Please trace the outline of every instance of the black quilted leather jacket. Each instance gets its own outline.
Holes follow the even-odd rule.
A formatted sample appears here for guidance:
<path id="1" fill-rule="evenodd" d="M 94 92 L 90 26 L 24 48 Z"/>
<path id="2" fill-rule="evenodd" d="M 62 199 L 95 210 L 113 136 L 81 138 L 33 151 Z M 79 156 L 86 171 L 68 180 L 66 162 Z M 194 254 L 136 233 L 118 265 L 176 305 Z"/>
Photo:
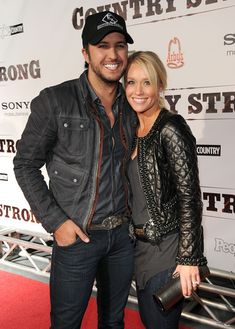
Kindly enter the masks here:
<path id="1" fill-rule="evenodd" d="M 202 209 L 201 192 L 199 182 L 198 168 L 195 139 L 188 125 L 182 116 L 171 113 L 167 110 L 163 108 L 154 124 L 147 136 L 138 139 L 138 163 L 141 183 L 146 199 L 147 207 L 150 219 L 145 225 L 145 231 L 151 240 L 153 237 L 160 242 L 163 236 L 174 230 L 179 230 L 179 243 L 178 254 L 176 260 L 177 264 L 188 265 L 203 265 L 207 263 L 206 259 L 203 255 L 203 236 L 201 223 L 202 217 Z"/>

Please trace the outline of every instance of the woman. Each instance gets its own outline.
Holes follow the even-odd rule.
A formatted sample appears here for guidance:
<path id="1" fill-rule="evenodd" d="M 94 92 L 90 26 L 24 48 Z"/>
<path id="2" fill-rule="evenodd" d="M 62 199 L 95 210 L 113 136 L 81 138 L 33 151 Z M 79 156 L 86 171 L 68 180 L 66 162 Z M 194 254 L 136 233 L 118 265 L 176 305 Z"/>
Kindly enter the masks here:
<path id="1" fill-rule="evenodd" d="M 140 315 L 146 329 L 177 329 L 182 308 L 182 301 L 173 307 L 169 312 L 162 312 L 153 299 L 153 294 L 161 287 L 165 285 L 172 275 L 180 275 L 183 296 L 190 296 L 200 282 L 199 267 L 208 263 L 203 255 L 203 242 L 201 222 L 202 216 L 202 209 L 201 194 L 199 182 L 195 140 L 189 127 L 182 116 L 171 113 L 164 108 L 163 94 L 167 83 L 167 75 L 163 64 L 155 53 L 148 51 L 141 51 L 133 53 L 129 58 L 127 69 L 124 79 L 127 99 L 137 115 L 139 123 L 136 132 L 136 137 L 132 152 L 128 175 L 131 184 L 132 196 L 131 202 L 132 206 L 133 230 L 136 240 L 135 276 Z"/>

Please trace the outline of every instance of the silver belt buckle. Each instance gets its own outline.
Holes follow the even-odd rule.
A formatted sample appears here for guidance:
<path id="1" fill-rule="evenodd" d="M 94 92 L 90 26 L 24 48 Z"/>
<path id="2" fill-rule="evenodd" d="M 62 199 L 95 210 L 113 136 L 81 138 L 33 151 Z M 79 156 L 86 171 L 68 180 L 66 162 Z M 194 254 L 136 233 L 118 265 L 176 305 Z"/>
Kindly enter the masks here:
<path id="1" fill-rule="evenodd" d="M 110 217 L 105 218 L 102 223 L 102 226 L 106 227 L 105 228 L 105 229 L 110 230 L 122 224 L 122 220 L 121 217 L 110 216 Z"/>

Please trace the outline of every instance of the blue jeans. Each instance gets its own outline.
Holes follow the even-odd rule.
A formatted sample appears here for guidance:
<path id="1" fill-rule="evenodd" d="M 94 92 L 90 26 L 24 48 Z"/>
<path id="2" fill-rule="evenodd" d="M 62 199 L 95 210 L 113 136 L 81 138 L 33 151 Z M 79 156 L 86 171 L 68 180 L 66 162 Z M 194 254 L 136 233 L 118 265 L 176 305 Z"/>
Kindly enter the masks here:
<path id="1" fill-rule="evenodd" d="M 71 245 L 63 247 L 58 246 L 56 242 L 53 248 L 52 263 L 50 282 L 51 306 L 51 329 L 79 329 L 92 292 L 94 281 L 96 278 L 97 290 L 98 320 L 98 329 L 124 329 L 124 309 L 128 298 L 133 272 L 133 245 L 128 235 L 128 224 L 124 224 L 111 230 L 90 231 L 90 243 L 84 243 L 79 239 Z"/>
<path id="2" fill-rule="evenodd" d="M 137 295 L 140 315 L 143 323 L 147 329 L 179 329 L 179 323 L 180 317 L 182 310 L 183 302 L 180 302 L 167 312 L 162 311 L 153 298 L 153 294 L 160 288 L 165 285 L 170 278 L 174 270 L 175 269 L 170 268 L 157 274 L 150 279 L 148 281 L 144 289 L 139 290 L 137 286 Z"/>

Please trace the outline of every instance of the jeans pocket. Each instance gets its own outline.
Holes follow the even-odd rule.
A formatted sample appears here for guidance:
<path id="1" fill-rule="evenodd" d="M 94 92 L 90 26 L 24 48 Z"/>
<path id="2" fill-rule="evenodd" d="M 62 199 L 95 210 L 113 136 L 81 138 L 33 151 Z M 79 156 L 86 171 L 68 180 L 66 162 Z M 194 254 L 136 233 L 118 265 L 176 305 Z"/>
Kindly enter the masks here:
<path id="1" fill-rule="evenodd" d="M 77 245 L 82 242 L 82 241 L 78 235 L 76 239 L 76 240 L 70 244 L 61 246 L 61 244 L 60 246 L 54 238 L 54 241 L 55 247 L 59 249 L 67 249 L 72 248 L 72 247 Z"/>

